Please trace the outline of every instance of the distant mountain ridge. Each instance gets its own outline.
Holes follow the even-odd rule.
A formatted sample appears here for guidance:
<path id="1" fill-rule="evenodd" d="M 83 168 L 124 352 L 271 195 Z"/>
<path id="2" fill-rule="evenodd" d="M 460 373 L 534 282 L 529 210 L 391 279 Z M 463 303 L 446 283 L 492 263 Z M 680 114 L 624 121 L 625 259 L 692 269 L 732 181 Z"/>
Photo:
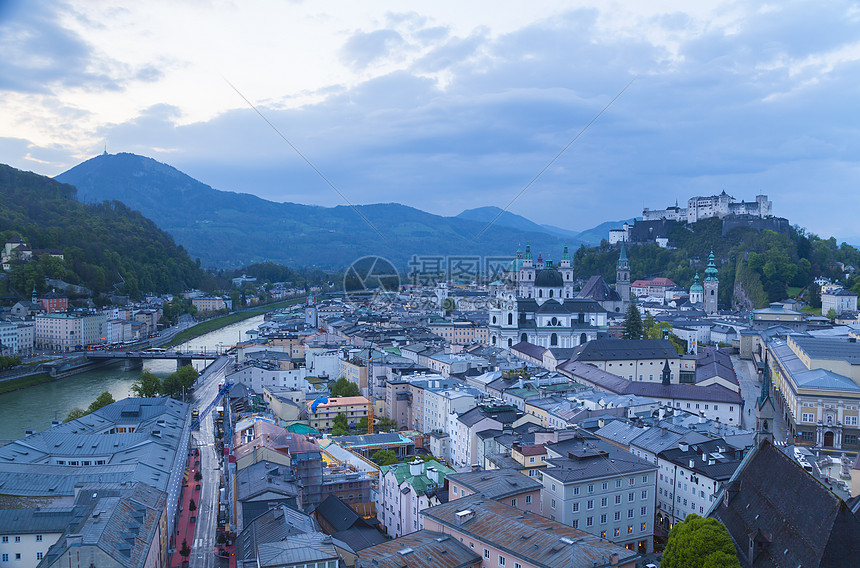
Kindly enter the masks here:
<path id="1" fill-rule="evenodd" d="M 76 186 L 81 202 L 119 200 L 151 219 L 206 266 L 228 268 L 269 261 L 290 266 L 340 268 L 365 255 L 381 255 L 404 269 L 415 256 L 452 255 L 513 256 L 518 244 L 530 243 L 533 251 L 559 256 L 566 240 L 572 249 L 582 244 L 518 215 L 506 213 L 482 233 L 498 208 L 483 208 L 454 217 L 439 216 L 396 203 L 357 206 L 355 211 L 347 206 L 325 207 L 267 201 L 253 195 L 217 190 L 168 165 L 143 156 L 121 153 L 96 156 L 57 176 L 56 180 Z M 371 229 L 362 215 L 376 228 Z"/>

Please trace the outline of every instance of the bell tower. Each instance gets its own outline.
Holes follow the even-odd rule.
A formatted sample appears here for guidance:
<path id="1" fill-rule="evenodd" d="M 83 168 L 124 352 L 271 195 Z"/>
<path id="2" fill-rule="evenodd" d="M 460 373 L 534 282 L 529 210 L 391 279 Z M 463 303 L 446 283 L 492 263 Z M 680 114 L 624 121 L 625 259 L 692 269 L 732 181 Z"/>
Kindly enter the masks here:
<path id="1" fill-rule="evenodd" d="M 619 259 L 617 260 L 616 275 L 616 291 L 619 295 L 625 307 L 630 302 L 630 272 L 629 261 L 627 257 L 625 242 L 622 239 Z"/>
<path id="2" fill-rule="evenodd" d="M 715 265 L 714 252 L 710 251 L 708 266 L 705 271 L 706 276 L 703 284 L 704 300 L 704 307 L 706 314 L 710 315 L 718 313 L 718 299 L 719 281 L 717 275 L 718 271 Z"/>

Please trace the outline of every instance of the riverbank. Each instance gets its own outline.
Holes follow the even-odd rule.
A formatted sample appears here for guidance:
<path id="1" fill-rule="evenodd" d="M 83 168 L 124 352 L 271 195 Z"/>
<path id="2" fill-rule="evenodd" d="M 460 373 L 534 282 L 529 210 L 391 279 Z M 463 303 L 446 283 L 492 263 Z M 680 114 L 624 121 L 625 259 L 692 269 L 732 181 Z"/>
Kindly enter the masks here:
<path id="1" fill-rule="evenodd" d="M 229 325 L 237 323 L 260 315 L 264 313 L 294 305 L 306 301 L 304 296 L 278 302 L 249 308 L 242 311 L 229 314 L 213 318 L 199 323 L 178 333 L 168 342 L 161 346 L 168 349 L 182 343 L 190 341 L 211 332 L 216 331 Z"/>
<path id="2" fill-rule="evenodd" d="M 10 379 L 0 382 L 0 394 L 3 394 L 17 390 L 26 388 L 57 380 L 46 373 L 40 373 L 32 375 L 28 375 L 16 378 Z"/>

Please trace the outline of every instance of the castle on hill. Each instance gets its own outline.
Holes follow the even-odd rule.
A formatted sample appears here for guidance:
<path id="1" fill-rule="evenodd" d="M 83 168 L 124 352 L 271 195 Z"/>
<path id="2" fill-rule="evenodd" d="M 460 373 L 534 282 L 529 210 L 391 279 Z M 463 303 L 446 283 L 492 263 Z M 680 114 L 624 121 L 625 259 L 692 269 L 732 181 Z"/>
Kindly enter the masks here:
<path id="1" fill-rule="evenodd" d="M 690 197 L 686 209 L 677 205 L 660 210 L 653 210 L 645 208 L 642 215 L 644 221 L 668 220 L 691 223 L 704 219 L 716 217 L 721 219 L 731 216 L 750 216 L 762 218 L 772 215 L 772 202 L 768 200 L 767 195 L 757 195 L 754 202 L 738 201 L 724 191 L 719 195 L 704 197 L 700 196 Z"/>

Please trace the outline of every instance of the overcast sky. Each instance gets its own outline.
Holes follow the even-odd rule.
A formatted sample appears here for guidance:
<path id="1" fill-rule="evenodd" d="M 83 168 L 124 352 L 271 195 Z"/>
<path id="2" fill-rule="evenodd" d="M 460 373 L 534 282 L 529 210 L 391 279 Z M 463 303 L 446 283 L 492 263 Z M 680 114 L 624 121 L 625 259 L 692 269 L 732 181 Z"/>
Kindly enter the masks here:
<path id="1" fill-rule="evenodd" d="M 100 152 L 133 152 L 161 160 L 218 189 L 252 193 L 271 200 L 336 206 L 343 202 L 227 83 L 231 83 L 354 203 L 399 202 L 446 216 L 484 205 L 506 206 L 635 76 L 636 80 L 510 208 L 536 221 L 580 231 L 604 221 L 640 215 L 643 207 L 661 208 L 696 195 L 727 193 L 746 201 L 763 192 L 774 201 L 774 212 L 821 235 L 854 239 L 860 217 L 860 4 L 853 2 L 760 2 L 664 1 L 526 2 L 280 1 L 0 2 L 0 163 L 53 176 Z"/>

